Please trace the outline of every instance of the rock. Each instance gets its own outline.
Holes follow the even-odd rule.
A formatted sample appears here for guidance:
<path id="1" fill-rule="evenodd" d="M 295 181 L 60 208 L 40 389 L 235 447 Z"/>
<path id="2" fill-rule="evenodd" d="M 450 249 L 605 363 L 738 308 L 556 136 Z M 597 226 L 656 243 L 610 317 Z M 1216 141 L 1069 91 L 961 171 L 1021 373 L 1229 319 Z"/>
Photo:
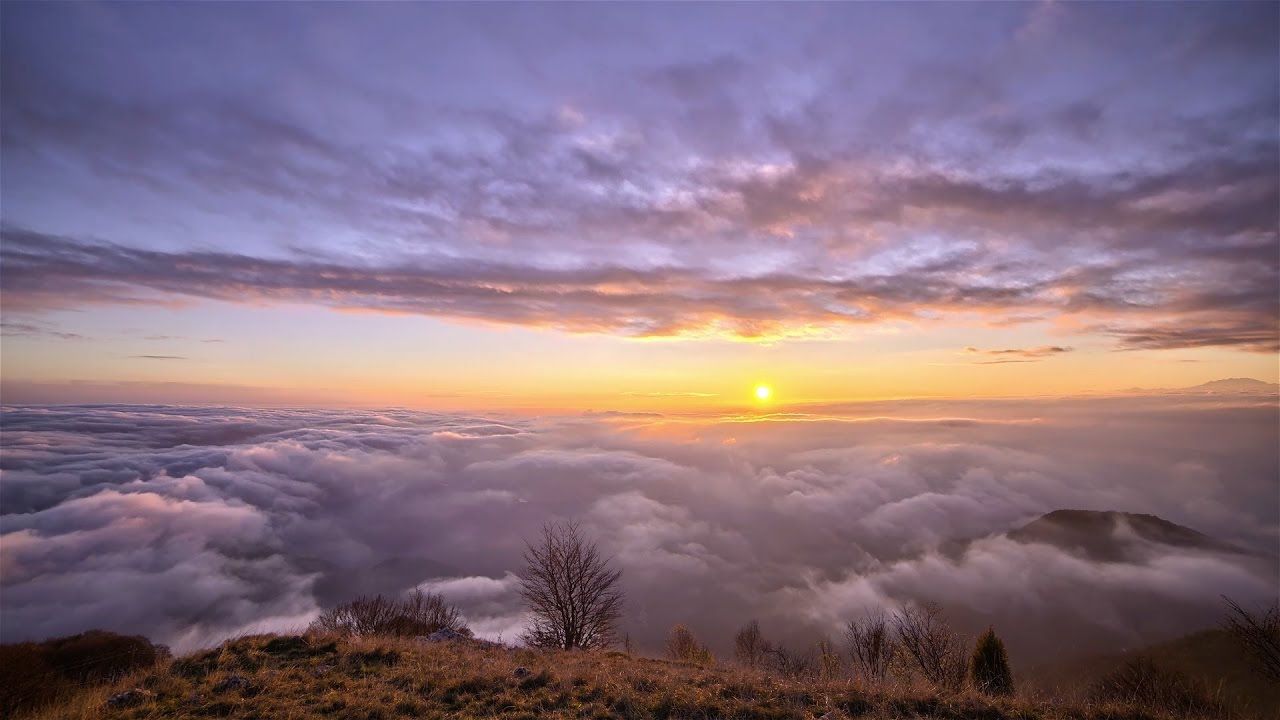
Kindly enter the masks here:
<path id="1" fill-rule="evenodd" d="M 817 719 L 819 720 L 848 720 L 848 716 L 839 709 L 835 709 L 828 712 Z"/>
<path id="2" fill-rule="evenodd" d="M 530 671 L 525 667 L 521 666 L 514 669 L 513 676 L 517 678 L 522 678 L 529 675 Z"/>
<path id="3" fill-rule="evenodd" d="M 213 688 L 215 692 L 223 692 L 229 690 L 245 690 L 251 687 L 251 682 L 246 678 L 237 674 L 231 674 L 221 682 Z"/>
<path id="4" fill-rule="evenodd" d="M 427 638 L 427 642 L 435 642 L 458 641 L 470 639 L 467 636 L 449 628 L 444 628 L 430 634 Z"/>
<path id="5" fill-rule="evenodd" d="M 135 688 L 111 695 L 105 703 L 108 708 L 123 708 L 135 706 L 153 697 L 155 693 L 139 688 Z"/>

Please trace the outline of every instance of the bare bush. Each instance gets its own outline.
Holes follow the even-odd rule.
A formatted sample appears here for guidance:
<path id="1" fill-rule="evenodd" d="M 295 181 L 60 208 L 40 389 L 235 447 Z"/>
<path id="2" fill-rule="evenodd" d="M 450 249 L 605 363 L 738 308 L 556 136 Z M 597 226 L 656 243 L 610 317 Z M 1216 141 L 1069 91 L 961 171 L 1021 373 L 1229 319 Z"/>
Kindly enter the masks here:
<path id="1" fill-rule="evenodd" d="M 1254 659 L 1254 668 L 1260 674 L 1273 681 L 1280 681 L 1280 603 L 1276 603 L 1255 613 L 1247 610 L 1231 599 L 1223 595 L 1223 599 L 1228 606 L 1228 614 L 1223 622 L 1223 626 L 1238 643 L 1243 646 Z"/>
<path id="2" fill-rule="evenodd" d="M 714 664 L 714 656 L 710 649 L 698 642 L 692 631 L 682 624 L 677 624 L 672 629 L 666 642 L 665 650 L 667 655 L 670 659 L 682 662 L 689 662 L 704 665 Z"/>
<path id="3" fill-rule="evenodd" d="M 883 610 L 867 611 L 863 619 L 851 621 L 846 625 L 846 638 L 849 645 L 850 655 L 858 672 L 868 681 L 877 684 L 884 682 L 899 648 L 887 615 Z"/>
<path id="4" fill-rule="evenodd" d="M 769 659 L 768 666 L 779 675 L 786 678 L 795 679 L 810 677 L 814 675 L 815 664 L 811 654 L 794 652 L 781 645 L 769 647 L 767 654 Z"/>
<path id="5" fill-rule="evenodd" d="M 529 646 L 569 649 L 610 647 L 615 641 L 624 595 L 618 587 L 621 571 L 609 568 L 609 560 L 602 557 L 594 543 L 583 537 L 576 522 L 546 524 L 543 528 L 541 540 L 536 544 L 528 543 L 524 558 L 527 566 L 521 577 L 521 596 L 533 617 L 522 638 Z"/>
<path id="6" fill-rule="evenodd" d="M 1180 716 L 1196 716 L 1219 717 L 1225 715 L 1225 708 L 1203 683 L 1196 681 L 1177 671 L 1157 664 L 1147 656 L 1139 656 L 1102 678 L 1091 687 L 1089 697 L 1094 702 L 1119 702 L 1133 704 L 1152 711 L 1163 711 Z"/>
<path id="7" fill-rule="evenodd" d="M 735 658 L 740 664 L 753 668 L 759 667 L 765 659 L 766 654 L 772 646 L 763 636 L 758 621 L 753 619 L 739 630 L 735 636 Z"/>
<path id="8" fill-rule="evenodd" d="M 896 632 L 898 642 L 924 678 L 938 687 L 954 689 L 963 685 L 965 670 L 964 646 L 960 638 L 950 627 L 940 606 L 930 601 L 922 604 L 907 606 L 895 614 L 892 621 Z"/>
<path id="9" fill-rule="evenodd" d="M 829 638 L 824 638 L 817 643 L 817 669 L 821 678 L 825 680 L 833 680 L 842 676 L 844 672 L 844 664 L 841 655 Z"/>
<path id="10" fill-rule="evenodd" d="M 422 636 L 446 629 L 470 636 L 456 608 L 448 604 L 440 594 L 424 592 L 419 588 L 401 599 L 380 595 L 361 597 L 327 611 L 319 616 L 310 626 L 313 631 L 352 636 Z"/>

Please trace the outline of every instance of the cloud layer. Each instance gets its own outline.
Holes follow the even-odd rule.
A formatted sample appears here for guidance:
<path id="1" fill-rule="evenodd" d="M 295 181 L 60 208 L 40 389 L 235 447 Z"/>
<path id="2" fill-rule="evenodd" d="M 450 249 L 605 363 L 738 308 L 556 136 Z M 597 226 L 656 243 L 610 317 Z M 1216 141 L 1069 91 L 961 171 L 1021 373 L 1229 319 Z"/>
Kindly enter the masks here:
<path id="1" fill-rule="evenodd" d="M 1135 397 L 1120 399 L 873 403 L 782 417 L 700 418 L 615 414 L 535 419 L 497 419 L 402 411 L 368 412 L 108 406 L 3 408 L 0 560 L 4 641 L 103 627 L 146 634 L 184 649 L 242 631 L 301 627 L 319 610 L 364 592 L 397 592 L 420 585 L 444 592 L 482 635 L 512 639 L 523 622 L 515 590 L 522 545 L 546 519 L 576 517 L 622 568 L 629 598 L 625 627 L 641 645 L 656 649 L 670 624 L 684 621 L 722 649 L 739 623 L 758 616 L 773 637 L 808 643 L 866 607 L 926 598 L 940 600 L 970 630 L 996 621 L 1022 656 L 1136 644 L 1215 622 L 1221 593 L 1249 601 L 1274 596 L 1278 526 L 1275 398 Z M 1149 512 L 1271 556 L 1259 557 L 1153 546 L 1126 563 L 1100 564 L 1050 546 L 1016 544 L 999 533 L 1061 507 Z"/>
<path id="2" fill-rule="evenodd" d="M 504 14 L 485 7 L 203 8 L 181 16 L 147 6 L 6 8 L 3 92 L 5 229 L 0 270 L 7 314 L 100 304 L 170 304 L 202 299 L 263 303 L 289 302 L 631 336 L 723 336 L 758 338 L 835 334 L 864 323 L 1045 319 L 1108 338 L 1120 349 L 1219 347 L 1276 352 L 1280 265 L 1276 124 L 1280 121 L 1280 19 L 1267 3 L 1199 7 L 991 6 L 971 15 L 934 7 L 713 8 L 695 18 L 619 6 Z"/>

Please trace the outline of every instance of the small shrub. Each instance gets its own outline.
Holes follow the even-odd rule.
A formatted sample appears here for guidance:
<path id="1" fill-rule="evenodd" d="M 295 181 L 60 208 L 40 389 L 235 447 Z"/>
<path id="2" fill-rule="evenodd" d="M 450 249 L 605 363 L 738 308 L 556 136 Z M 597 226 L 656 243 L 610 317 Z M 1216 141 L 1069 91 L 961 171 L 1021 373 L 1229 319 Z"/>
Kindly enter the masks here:
<path id="1" fill-rule="evenodd" d="M 141 636 L 126 636 L 100 630 L 92 630 L 77 635 L 53 639 L 38 643 L 27 642 L 0 646 L 0 715 L 10 716 L 20 709 L 32 710 L 46 705 L 58 697 L 78 687 L 109 682 L 137 669 L 154 665 L 163 656 L 157 647 Z"/>
<path id="2" fill-rule="evenodd" d="M 773 671 L 786 678 L 795 679 L 809 677 L 814 674 L 814 661 L 811 655 L 796 653 L 780 645 L 770 647 L 768 652 L 769 658 L 768 665 Z"/>
<path id="3" fill-rule="evenodd" d="M 913 662 L 915 667 L 925 679 L 939 687 L 953 689 L 957 688 L 964 682 L 965 664 L 959 635 L 952 631 L 940 606 L 935 603 L 927 603 L 905 607 L 893 616 L 893 622 L 898 642 Z"/>
<path id="4" fill-rule="evenodd" d="M 753 619 L 739 630 L 735 636 L 735 659 L 741 664 L 752 668 L 757 667 L 764 661 L 765 657 L 771 646 L 768 640 L 763 637 L 758 621 Z"/>
<path id="5" fill-rule="evenodd" d="M 821 677 L 825 680 L 835 679 L 843 675 L 843 665 L 842 658 L 829 638 L 823 638 L 817 645 L 818 655 L 817 664 Z"/>
<path id="6" fill-rule="evenodd" d="M 72 686 L 69 680 L 62 678 L 50 664 L 44 648 L 37 643 L 25 642 L 0 646 L 0 716 L 11 717 L 20 710 L 38 708 L 54 700 L 63 689 Z"/>
<path id="7" fill-rule="evenodd" d="M 426 593 L 417 589 L 402 599 L 390 598 L 380 595 L 359 598 L 325 612 L 312 623 L 311 629 L 318 632 L 354 636 L 424 636 L 443 629 L 448 629 L 469 636 L 471 631 L 464 625 L 456 608 L 447 604 L 439 593 Z"/>
<path id="8" fill-rule="evenodd" d="M 1134 704 L 1150 710 L 1160 710 L 1182 715 L 1203 715 L 1216 716 L 1226 713 L 1224 709 L 1203 684 L 1194 681 L 1178 671 L 1157 664 L 1148 657 L 1142 656 L 1129 661 L 1118 669 L 1100 679 L 1090 690 L 1090 699 L 1096 702 L 1114 701 Z"/>
<path id="9" fill-rule="evenodd" d="M 899 648 L 888 619 L 883 611 L 867 612 L 862 620 L 850 621 L 846 627 L 846 638 L 848 642 L 850 655 L 856 668 L 867 681 L 874 683 L 883 683 L 897 655 Z"/>
<path id="10" fill-rule="evenodd" d="M 67 677 L 78 683 L 90 683 L 114 680 L 138 668 L 154 665 L 161 657 L 154 646 L 143 636 L 125 636 L 101 630 L 92 630 L 73 636 L 46 641 L 42 645 L 46 648 L 50 663 Z"/>
<path id="11" fill-rule="evenodd" d="M 978 640 L 970 660 L 968 673 L 970 682 L 976 690 L 989 695 L 1010 695 L 1013 691 L 1013 681 L 1004 644 L 995 634 L 993 628 L 989 628 Z"/>
<path id="12" fill-rule="evenodd" d="M 1256 612 L 1251 612 L 1229 598 L 1222 596 L 1228 607 L 1228 614 L 1223 623 L 1224 627 L 1230 634 L 1249 654 L 1254 661 L 1253 666 L 1257 673 L 1272 681 L 1280 681 L 1280 603 L 1275 603 Z"/>
<path id="13" fill-rule="evenodd" d="M 666 654 L 670 659 L 683 662 L 689 662 L 701 665 L 710 665 L 714 663 L 714 655 L 707 647 L 698 642 L 692 631 L 682 624 L 678 624 L 672 628 L 666 643 Z"/>

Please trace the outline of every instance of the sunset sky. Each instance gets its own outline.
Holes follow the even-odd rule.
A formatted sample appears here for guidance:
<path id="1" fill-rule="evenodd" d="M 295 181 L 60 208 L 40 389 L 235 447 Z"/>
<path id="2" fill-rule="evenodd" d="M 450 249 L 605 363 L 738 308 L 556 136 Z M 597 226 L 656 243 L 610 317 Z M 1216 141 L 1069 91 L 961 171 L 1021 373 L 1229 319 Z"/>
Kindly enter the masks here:
<path id="1" fill-rule="evenodd" d="M 916 396 L 1054 395 L 1188 386 L 1223 377 L 1277 381 L 1280 344 L 1279 4 L 1269 3 L 584 5 L 5 3 L 0 31 L 0 299 L 3 311 L 2 397 L 6 403 L 132 402 L 600 410 L 757 407 L 756 386 L 773 388 L 768 405 Z"/>

